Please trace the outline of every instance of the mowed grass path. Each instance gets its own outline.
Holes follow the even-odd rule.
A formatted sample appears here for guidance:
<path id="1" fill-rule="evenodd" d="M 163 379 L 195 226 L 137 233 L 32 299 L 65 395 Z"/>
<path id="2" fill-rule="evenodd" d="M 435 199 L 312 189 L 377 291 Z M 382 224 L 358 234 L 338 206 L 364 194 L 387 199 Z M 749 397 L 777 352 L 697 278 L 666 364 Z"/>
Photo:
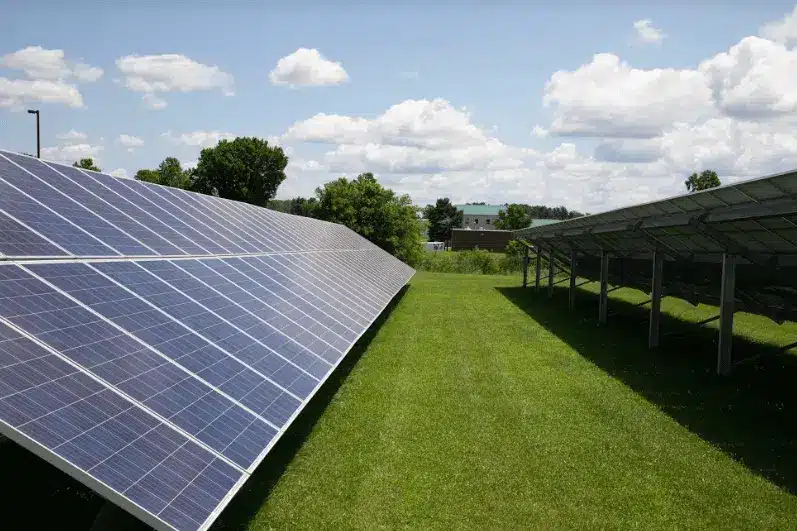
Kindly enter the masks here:
<path id="1" fill-rule="evenodd" d="M 518 278 L 418 273 L 401 299 L 353 365 L 312 418 L 299 417 L 305 428 L 279 444 L 213 529 L 605 529 L 791 529 L 797 527 L 797 497 L 757 474 L 688 428 L 674 416 L 550 331 L 508 295 L 520 283 Z M 573 327 L 592 327 L 589 335 L 599 344 L 607 331 L 573 317 Z"/>

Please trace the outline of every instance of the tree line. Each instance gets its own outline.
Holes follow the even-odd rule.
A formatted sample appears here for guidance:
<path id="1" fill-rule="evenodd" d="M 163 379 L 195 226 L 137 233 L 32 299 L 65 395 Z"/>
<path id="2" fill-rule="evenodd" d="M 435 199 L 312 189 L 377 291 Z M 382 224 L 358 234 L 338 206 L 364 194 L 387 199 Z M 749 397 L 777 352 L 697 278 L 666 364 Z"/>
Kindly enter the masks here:
<path id="1" fill-rule="evenodd" d="M 412 265 L 418 262 L 423 252 L 422 238 L 423 226 L 427 227 L 429 238 L 434 241 L 450 240 L 452 229 L 462 226 L 463 213 L 452 204 L 449 198 L 442 198 L 422 209 L 413 205 L 409 195 L 396 193 L 379 184 L 372 173 L 363 173 L 352 179 L 342 177 L 316 188 L 314 197 L 282 200 L 273 199 L 279 187 L 286 177 L 284 171 L 288 164 L 288 157 L 279 146 L 269 145 L 266 140 L 253 137 L 239 137 L 232 140 L 221 140 L 216 146 L 202 149 L 196 168 L 184 169 L 175 157 L 167 157 L 156 169 L 142 169 L 136 172 L 134 179 L 249 203 L 292 214 L 343 224 L 408 264 Z M 585 215 L 562 206 L 552 207 L 514 203 L 500 210 L 495 226 L 500 229 L 515 230 L 529 226 L 533 218 L 565 220 Z M 700 174 L 694 173 L 684 184 L 690 192 L 720 185 L 716 172 L 707 170 Z M 95 171 L 101 171 L 91 158 L 82 158 L 72 166 Z"/>

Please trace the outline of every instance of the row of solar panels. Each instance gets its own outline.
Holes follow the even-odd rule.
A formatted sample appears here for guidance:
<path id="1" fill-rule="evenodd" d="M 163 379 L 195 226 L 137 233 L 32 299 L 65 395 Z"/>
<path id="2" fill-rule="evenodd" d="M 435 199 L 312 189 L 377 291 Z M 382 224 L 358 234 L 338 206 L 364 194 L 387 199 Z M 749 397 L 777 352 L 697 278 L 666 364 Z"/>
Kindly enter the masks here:
<path id="1" fill-rule="evenodd" d="M 317 253 L 240 258 L 68 263 L 56 262 L 0 265 L 0 419 L 139 507 L 178 529 L 199 529 L 238 481 L 257 466 L 276 438 L 407 279 L 407 270 L 398 262 L 374 250 L 336 254 Z"/>
<path id="2" fill-rule="evenodd" d="M 375 247 L 343 226 L 302 218 L 296 219 L 284 214 L 242 203 L 106 175 L 43 161 L 26 156 L 0 151 L 0 254 L 10 257 L 51 256 L 186 256 L 280 252 L 322 249 L 364 249 Z"/>
<path id="3" fill-rule="evenodd" d="M 718 262 L 725 251 L 738 254 L 749 261 L 755 261 L 753 254 L 771 259 L 776 254 L 778 263 L 794 265 L 791 256 L 797 255 L 797 173 L 791 172 L 685 195 L 561 222 L 556 224 L 517 230 L 514 235 L 540 244 L 597 256 L 603 251 L 629 256 L 643 257 L 658 249 L 671 258 Z"/>
<path id="4" fill-rule="evenodd" d="M 206 530 L 361 335 L 362 335 L 415 271 L 346 228 L 321 221 L 282 214 L 244 204 L 90 172 L 4 152 L 0 154 L 0 320 L 0 431 L 158 529 Z"/>

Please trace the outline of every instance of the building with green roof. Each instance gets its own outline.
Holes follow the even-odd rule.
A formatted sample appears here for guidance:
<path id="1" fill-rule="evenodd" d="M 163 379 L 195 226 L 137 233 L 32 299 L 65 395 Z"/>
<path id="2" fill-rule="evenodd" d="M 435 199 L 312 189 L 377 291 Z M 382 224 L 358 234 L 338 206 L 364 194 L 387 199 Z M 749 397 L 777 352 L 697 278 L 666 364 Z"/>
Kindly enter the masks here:
<path id="1" fill-rule="evenodd" d="M 463 212 L 463 219 L 462 228 L 469 228 L 475 230 L 489 230 L 494 229 L 495 222 L 498 218 L 499 211 L 505 209 L 507 205 L 455 205 L 457 209 Z"/>
<path id="2" fill-rule="evenodd" d="M 500 211 L 506 209 L 507 205 L 461 205 L 454 205 L 458 210 L 463 212 L 463 222 L 460 228 L 475 230 L 496 230 L 495 224 Z M 561 220 L 549 219 L 541 219 L 535 218 L 531 220 L 531 226 L 536 226 L 545 225 L 557 222 Z"/>

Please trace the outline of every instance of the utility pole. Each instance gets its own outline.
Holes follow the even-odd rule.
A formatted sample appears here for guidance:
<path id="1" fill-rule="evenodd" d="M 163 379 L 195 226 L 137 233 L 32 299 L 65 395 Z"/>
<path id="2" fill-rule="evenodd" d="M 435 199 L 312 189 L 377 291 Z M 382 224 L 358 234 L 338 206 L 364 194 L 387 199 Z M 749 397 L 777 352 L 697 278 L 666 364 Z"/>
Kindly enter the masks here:
<path id="1" fill-rule="evenodd" d="M 30 114 L 36 114 L 36 129 L 37 151 L 37 158 L 40 158 L 40 150 L 41 152 L 40 143 L 40 110 L 30 110 L 26 111 Z"/>

